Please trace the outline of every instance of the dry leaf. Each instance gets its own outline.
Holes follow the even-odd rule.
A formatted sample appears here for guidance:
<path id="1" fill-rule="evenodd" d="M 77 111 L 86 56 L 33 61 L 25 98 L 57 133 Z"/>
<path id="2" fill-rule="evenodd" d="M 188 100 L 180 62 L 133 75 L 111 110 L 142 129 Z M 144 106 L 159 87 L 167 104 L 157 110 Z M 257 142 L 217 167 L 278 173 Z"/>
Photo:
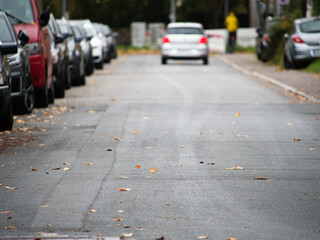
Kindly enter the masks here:
<path id="1" fill-rule="evenodd" d="M 258 176 L 260 177 L 254 177 L 255 180 L 268 180 L 268 178 L 266 177 L 262 177 Z"/>
<path id="2" fill-rule="evenodd" d="M 249 138 L 249 135 L 247 135 L 237 134 L 236 137 L 238 137 Z"/>
<path id="3" fill-rule="evenodd" d="M 141 119 L 145 120 L 149 120 L 149 117 L 144 117 Z"/>
<path id="4" fill-rule="evenodd" d="M 134 229 L 137 231 L 143 231 L 145 229 L 141 227 L 138 227 Z"/>
<path id="5" fill-rule="evenodd" d="M 177 147 L 181 148 L 185 148 L 185 145 L 180 145 Z"/>
<path id="6" fill-rule="evenodd" d="M 235 117 L 240 117 L 241 113 L 239 112 L 235 114 Z"/>
<path id="7" fill-rule="evenodd" d="M 13 187 L 5 186 L 5 189 L 10 190 L 14 190 L 19 189 L 17 187 Z"/>
<path id="8" fill-rule="evenodd" d="M 115 136 L 114 140 L 118 141 L 122 140 L 120 138 L 116 137 Z"/>
<path id="9" fill-rule="evenodd" d="M 138 169 L 142 167 L 140 165 L 136 165 L 135 168 Z"/>
<path id="10" fill-rule="evenodd" d="M 229 239 L 225 239 L 228 240 L 238 240 L 235 238 L 227 238 Z"/>
<path id="11" fill-rule="evenodd" d="M 174 164 L 171 166 L 176 167 L 180 167 L 184 165 L 179 164 Z"/>
<path id="12" fill-rule="evenodd" d="M 175 218 L 172 220 L 178 221 L 182 219 L 179 218 Z"/>
<path id="13" fill-rule="evenodd" d="M 145 147 L 145 149 L 149 149 L 148 150 L 152 149 L 152 147 Z"/>
<path id="14" fill-rule="evenodd" d="M 115 221 L 122 221 L 124 220 L 119 217 L 112 219 Z"/>
<path id="15" fill-rule="evenodd" d="M 309 148 L 310 151 L 315 151 L 317 149 L 315 148 Z"/>
<path id="16" fill-rule="evenodd" d="M 242 170 L 246 169 L 240 166 L 236 166 L 232 168 L 226 168 L 226 170 Z"/>
<path id="17" fill-rule="evenodd" d="M 293 126 L 295 124 L 291 122 L 288 122 L 287 125 L 289 126 Z"/>
<path id="18" fill-rule="evenodd" d="M 137 135 L 138 133 L 139 135 L 139 132 L 135 130 L 134 132 L 133 130 L 133 134 Z"/>
<path id="19" fill-rule="evenodd" d="M 198 239 L 208 239 L 210 237 L 206 236 L 198 236 Z"/>
<path id="20" fill-rule="evenodd" d="M 47 208 L 49 206 L 47 205 L 43 205 L 38 207 L 42 208 Z"/>
<path id="21" fill-rule="evenodd" d="M 319 118 L 317 117 L 313 117 L 312 120 L 315 121 L 319 120 Z"/>
<path id="22" fill-rule="evenodd" d="M 62 170 L 66 171 L 70 171 L 72 169 L 67 167 L 66 167 Z"/>
<path id="23" fill-rule="evenodd" d="M 2 211 L 4 212 L 0 212 L 0 214 L 10 214 L 12 212 L 10 211 Z"/>
<path id="24" fill-rule="evenodd" d="M 47 144 L 39 144 L 38 146 L 42 147 L 46 145 Z"/>
<path id="25" fill-rule="evenodd" d="M 38 169 L 34 168 L 32 168 L 31 171 L 38 171 Z"/>
<path id="26" fill-rule="evenodd" d="M 124 213 L 124 211 L 122 210 L 118 210 L 118 213 Z"/>
<path id="27" fill-rule="evenodd" d="M 60 170 L 62 168 L 54 168 L 51 170 Z"/>
<path id="28" fill-rule="evenodd" d="M 133 233 L 128 233 L 130 234 L 121 234 L 121 237 L 133 237 Z"/>
<path id="29" fill-rule="evenodd" d="M 13 226 L 9 226 L 4 228 L 6 230 L 11 229 L 15 229 L 17 228 Z"/>
<path id="30" fill-rule="evenodd" d="M 88 211 L 91 212 L 95 213 L 97 211 L 95 209 L 92 209 Z"/>
<path id="31" fill-rule="evenodd" d="M 148 171 L 151 173 L 153 173 L 157 172 L 157 169 L 156 168 L 152 168 Z"/>
<path id="32" fill-rule="evenodd" d="M 89 110 L 88 113 L 91 114 L 95 114 L 96 112 L 97 111 Z"/>
<path id="33" fill-rule="evenodd" d="M 86 163 L 86 165 L 90 166 L 94 164 L 91 163 Z"/>
<path id="34" fill-rule="evenodd" d="M 124 188 L 120 188 L 119 191 L 130 191 L 132 189 Z"/>
<path id="35" fill-rule="evenodd" d="M 294 138 L 293 141 L 300 141 L 302 140 L 298 138 Z"/>
<path id="36" fill-rule="evenodd" d="M 120 179 L 128 179 L 129 177 L 124 176 L 120 176 Z"/>

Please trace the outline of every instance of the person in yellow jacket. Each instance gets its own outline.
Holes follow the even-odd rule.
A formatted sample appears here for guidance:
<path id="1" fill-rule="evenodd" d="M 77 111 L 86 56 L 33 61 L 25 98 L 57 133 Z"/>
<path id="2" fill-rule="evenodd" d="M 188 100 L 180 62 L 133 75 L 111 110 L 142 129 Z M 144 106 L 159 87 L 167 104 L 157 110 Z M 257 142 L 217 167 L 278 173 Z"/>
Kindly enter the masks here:
<path id="1" fill-rule="evenodd" d="M 228 41 L 228 52 L 232 52 L 236 43 L 237 38 L 238 20 L 234 13 L 234 12 L 231 11 L 228 16 L 225 20 L 225 25 L 227 29 L 229 34 Z"/>

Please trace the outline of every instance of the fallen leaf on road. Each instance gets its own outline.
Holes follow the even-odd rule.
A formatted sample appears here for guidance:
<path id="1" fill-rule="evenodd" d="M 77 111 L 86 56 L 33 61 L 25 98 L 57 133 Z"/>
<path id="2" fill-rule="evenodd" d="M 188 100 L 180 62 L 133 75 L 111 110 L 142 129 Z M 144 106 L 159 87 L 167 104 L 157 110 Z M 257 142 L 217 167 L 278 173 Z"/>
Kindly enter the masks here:
<path id="1" fill-rule="evenodd" d="M 118 141 L 122 140 L 120 138 L 116 137 L 115 136 L 114 140 Z"/>
<path id="2" fill-rule="evenodd" d="M 42 147 L 46 145 L 47 144 L 40 144 L 37 146 Z"/>
<path id="3" fill-rule="evenodd" d="M 120 176 L 120 179 L 128 179 L 129 177 L 124 176 Z"/>
<path id="4" fill-rule="evenodd" d="M 46 129 L 38 129 L 39 132 L 46 132 L 48 130 Z"/>
<path id="5" fill-rule="evenodd" d="M 141 119 L 145 120 L 149 120 L 149 117 L 144 117 Z"/>
<path id="6" fill-rule="evenodd" d="M 142 167 L 140 165 L 136 165 L 135 168 L 138 169 Z"/>
<path id="7" fill-rule="evenodd" d="M 229 239 L 225 239 L 228 240 L 238 240 L 235 238 L 227 238 Z"/>
<path id="8" fill-rule="evenodd" d="M 10 214 L 12 212 L 10 211 L 4 211 L 0 212 L 0 214 Z"/>
<path id="9" fill-rule="evenodd" d="M 121 237 L 133 237 L 133 233 L 129 233 L 127 234 L 123 233 L 122 235 L 121 233 Z"/>
<path id="10" fill-rule="evenodd" d="M 175 218 L 172 220 L 178 221 L 182 219 L 179 218 Z"/>
<path id="11" fill-rule="evenodd" d="M 198 236 L 198 239 L 208 239 L 210 237 L 206 236 Z"/>
<path id="12" fill-rule="evenodd" d="M 60 170 L 62 168 L 54 168 L 51 170 Z"/>
<path id="13" fill-rule="evenodd" d="M 66 171 L 70 171 L 72 169 L 67 167 L 66 167 L 62 170 Z"/>
<path id="14" fill-rule="evenodd" d="M 157 169 L 156 168 L 152 168 L 148 171 L 151 173 L 153 173 L 157 172 Z"/>
<path id="15" fill-rule="evenodd" d="M 293 141 L 300 141 L 302 140 L 298 138 L 294 138 Z"/>
<path id="16" fill-rule="evenodd" d="M 145 149 L 149 149 L 148 150 L 152 149 L 152 147 L 145 147 Z"/>
<path id="17" fill-rule="evenodd" d="M 124 220 L 119 217 L 112 219 L 115 221 L 122 221 Z"/>
<path id="18" fill-rule="evenodd" d="M 258 176 L 260 177 L 254 177 L 255 180 L 268 180 L 268 178 L 266 177 L 262 177 Z"/>
<path id="19" fill-rule="evenodd" d="M 317 117 L 313 117 L 312 120 L 315 121 L 319 120 L 319 118 Z"/>
<path id="20" fill-rule="evenodd" d="M 14 190 L 19 189 L 17 187 L 13 187 L 5 186 L 5 189 L 8 190 Z"/>
<path id="21" fill-rule="evenodd" d="M 237 134 L 236 137 L 238 137 L 249 138 L 249 135 L 247 135 Z"/>
<path id="22" fill-rule="evenodd" d="M 135 130 L 134 132 L 133 130 L 133 134 L 137 135 L 138 133 L 139 135 L 139 132 Z"/>
<path id="23" fill-rule="evenodd" d="M 309 148 L 310 151 L 315 151 L 317 149 L 315 148 Z"/>
<path id="24" fill-rule="evenodd" d="M 177 147 L 181 148 L 185 148 L 185 145 L 180 145 Z"/>
<path id="25" fill-rule="evenodd" d="M 235 114 L 235 117 L 240 117 L 241 113 L 239 112 Z"/>
<path id="26" fill-rule="evenodd" d="M 134 229 L 137 231 L 143 231 L 145 229 L 141 227 L 138 227 Z"/>
<path id="27" fill-rule="evenodd" d="M 295 124 L 291 122 L 288 122 L 287 125 L 289 126 L 293 126 Z"/>
<path id="28" fill-rule="evenodd" d="M 179 164 L 174 164 L 171 166 L 176 167 L 180 167 L 184 165 Z"/>
<path id="29" fill-rule="evenodd" d="M 130 191 L 132 189 L 124 188 L 120 188 L 119 191 Z"/>
<path id="30" fill-rule="evenodd" d="M 42 208 L 47 208 L 49 206 L 47 205 L 42 205 L 38 207 Z"/>
<path id="31" fill-rule="evenodd" d="M 128 225 L 124 225 L 123 228 L 127 228 L 127 229 L 132 227 Z"/>
<path id="32" fill-rule="evenodd" d="M 32 168 L 31 171 L 38 171 L 38 169 L 34 168 Z"/>
<path id="33" fill-rule="evenodd" d="M 5 230 L 12 229 L 16 229 L 16 227 L 12 226 L 7 226 L 9 227 L 4 227 Z"/>
<path id="34" fill-rule="evenodd" d="M 118 213 L 124 213 L 124 211 L 122 210 L 118 210 Z"/>
<path id="35" fill-rule="evenodd" d="M 95 213 L 96 211 L 96 209 L 92 209 L 88 211 L 91 212 Z"/>
<path id="36" fill-rule="evenodd" d="M 96 112 L 97 111 L 89 110 L 88 113 L 91 114 L 95 114 Z"/>
<path id="37" fill-rule="evenodd" d="M 226 170 L 242 170 L 246 169 L 240 166 L 236 166 L 231 168 L 226 168 Z"/>
<path id="38" fill-rule="evenodd" d="M 88 166 L 94 165 L 91 163 L 86 163 L 87 167 Z"/>

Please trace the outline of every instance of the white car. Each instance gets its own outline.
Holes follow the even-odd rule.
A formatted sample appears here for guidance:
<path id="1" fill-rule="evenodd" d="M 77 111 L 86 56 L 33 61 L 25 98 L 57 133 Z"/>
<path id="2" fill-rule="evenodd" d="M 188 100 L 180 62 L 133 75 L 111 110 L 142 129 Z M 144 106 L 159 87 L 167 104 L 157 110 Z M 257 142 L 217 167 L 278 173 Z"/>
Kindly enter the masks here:
<path id="1" fill-rule="evenodd" d="M 168 59 L 180 59 L 189 60 L 198 59 L 202 59 L 204 64 L 207 65 L 209 52 L 208 47 L 208 38 L 204 33 L 203 26 L 199 23 L 170 23 L 167 27 L 166 33 L 162 40 L 161 51 L 162 64 L 166 64 Z"/>

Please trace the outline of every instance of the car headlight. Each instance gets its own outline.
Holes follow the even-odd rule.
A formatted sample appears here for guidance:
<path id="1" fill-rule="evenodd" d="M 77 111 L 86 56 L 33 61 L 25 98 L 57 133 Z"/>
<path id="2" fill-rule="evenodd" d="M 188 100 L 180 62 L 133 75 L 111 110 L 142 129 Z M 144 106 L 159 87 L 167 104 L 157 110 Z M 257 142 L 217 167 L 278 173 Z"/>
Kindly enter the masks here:
<path id="1" fill-rule="evenodd" d="M 0 85 L 4 85 L 4 79 L 2 73 L 0 73 Z"/>
<path id="2" fill-rule="evenodd" d="M 29 52 L 30 50 L 30 55 L 37 55 L 41 54 L 41 47 L 39 42 L 35 42 L 37 43 L 32 43 L 28 44 Z"/>

